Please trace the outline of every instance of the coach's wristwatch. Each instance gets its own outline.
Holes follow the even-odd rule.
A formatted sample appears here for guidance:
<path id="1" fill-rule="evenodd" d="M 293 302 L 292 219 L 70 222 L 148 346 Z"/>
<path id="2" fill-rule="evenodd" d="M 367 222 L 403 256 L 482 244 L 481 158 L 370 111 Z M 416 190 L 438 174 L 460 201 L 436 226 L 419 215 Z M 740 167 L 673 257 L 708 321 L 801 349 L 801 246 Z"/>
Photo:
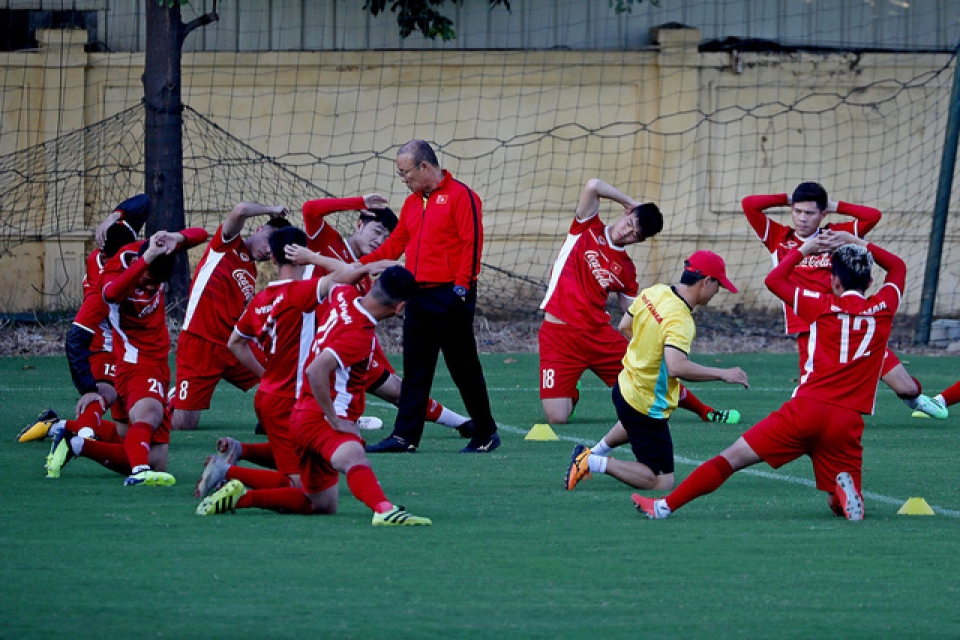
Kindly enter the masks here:
<path id="1" fill-rule="evenodd" d="M 456 285 L 453 287 L 453 291 L 458 297 L 465 298 L 468 292 L 467 288 L 460 285 Z"/>

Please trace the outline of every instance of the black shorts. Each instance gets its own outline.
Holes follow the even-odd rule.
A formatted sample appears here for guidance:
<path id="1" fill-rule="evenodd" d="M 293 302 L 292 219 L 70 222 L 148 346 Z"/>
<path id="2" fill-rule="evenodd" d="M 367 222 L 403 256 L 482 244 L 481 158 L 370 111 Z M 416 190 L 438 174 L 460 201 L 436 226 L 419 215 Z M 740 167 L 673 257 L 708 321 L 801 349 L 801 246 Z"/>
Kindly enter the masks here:
<path id="1" fill-rule="evenodd" d="M 656 476 L 674 473 L 674 460 L 673 447 L 668 420 L 652 418 L 636 410 L 625 400 L 620 390 L 618 381 L 612 389 L 612 397 L 619 420 L 627 432 L 633 453 L 637 461 L 649 467 Z"/>

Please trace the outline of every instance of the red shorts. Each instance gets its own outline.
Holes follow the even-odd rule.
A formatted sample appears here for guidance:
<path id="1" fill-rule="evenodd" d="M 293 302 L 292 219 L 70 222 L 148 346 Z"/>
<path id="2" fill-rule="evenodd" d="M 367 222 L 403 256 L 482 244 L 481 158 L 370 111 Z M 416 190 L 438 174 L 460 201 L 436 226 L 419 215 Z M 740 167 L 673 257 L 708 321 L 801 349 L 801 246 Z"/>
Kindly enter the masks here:
<path id="1" fill-rule="evenodd" d="M 339 473 L 330 466 L 329 461 L 336 451 L 345 443 L 356 442 L 365 447 L 365 441 L 357 435 L 336 430 L 327 422 L 322 411 L 318 407 L 305 409 L 295 408 L 292 414 L 290 428 L 299 456 L 301 482 L 305 493 L 314 494 L 336 486 L 339 480 Z"/>
<path id="2" fill-rule="evenodd" d="M 116 371 L 115 358 L 112 352 L 103 351 L 91 353 L 89 360 L 92 374 L 96 382 L 108 384 L 115 387 L 115 377 Z M 126 422 L 128 417 L 123 400 L 118 396 L 117 400 L 111 405 L 110 410 L 114 421 Z"/>
<path id="3" fill-rule="evenodd" d="M 372 360 L 367 373 L 367 387 L 375 384 L 383 378 L 385 382 L 385 374 L 394 374 L 395 370 L 385 354 L 379 341 L 377 341 Z"/>
<path id="4" fill-rule="evenodd" d="M 603 325 L 595 331 L 588 332 L 565 325 L 544 321 L 541 325 L 538 336 L 540 359 L 540 399 L 576 398 L 576 385 L 585 371 L 591 370 L 609 387 L 613 386 L 623 368 L 622 360 L 630 341 L 610 325 Z"/>
<path id="5" fill-rule="evenodd" d="M 245 366 L 239 362 L 231 351 L 224 345 L 220 345 L 186 332 L 180 332 L 176 357 L 176 369 L 177 379 L 171 404 L 172 409 L 195 411 L 208 409 L 216 386 L 222 378 L 245 392 L 259 383 L 259 378 Z M 254 353 L 260 358 L 259 350 L 255 348 Z"/>
<path id="6" fill-rule="evenodd" d="M 116 371 L 115 385 L 119 400 L 126 408 L 131 408 L 140 400 L 148 398 L 157 399 L 165 408 L 166 398 L 166 390 L 169 384 L 170 376 L 169 364 L 164 361 L 143 361 L 136 363 L 129 363 L 123 362 L 118 365 Z M 164 416 L 162 422 L 154 432 L 151 440 L 151 444 L 167 444 L 170 440 L 170 420 L 168 411 L 164 411 Z"/>
<path id="7" fill-rule="evenodd" d="M 798 348 L 800 356 L 800 371 L 802 376 L 804 370 L 804 364 L 808 356 L 807 354 L 809 346 L 809 332 L 799 333 L 797 339 Z M 886 350 L 880 377 L 882 378 L 897 366 L 901 364 L 899 359 L 889 347 Z"/>
<path id="8" fill-rule="evenodd" d="M 861 414 L 854 410 L 829 404 L 810 398 L 801 397 L 791 399 L 774 412 L 744 433 L 743 437 L 749 446 L 768 464 L 775 469 L 806 454 L 812 459 L 817 489 L 834 493 L 836 475 L 844 471 L 850 473 L 858 489 L 861 485 L 863 419 Z"/>
<path id="9" fill-rule="evenodd" d="M 296 402 L 295 398 L 284 397 L 259 390 L 254 396 L 254 406 L 256 414 L 267 435 L 278 471 L 286 475 L 300 474 L 299 459 L 290 431 L 289 425 L 293 407 Z"/>

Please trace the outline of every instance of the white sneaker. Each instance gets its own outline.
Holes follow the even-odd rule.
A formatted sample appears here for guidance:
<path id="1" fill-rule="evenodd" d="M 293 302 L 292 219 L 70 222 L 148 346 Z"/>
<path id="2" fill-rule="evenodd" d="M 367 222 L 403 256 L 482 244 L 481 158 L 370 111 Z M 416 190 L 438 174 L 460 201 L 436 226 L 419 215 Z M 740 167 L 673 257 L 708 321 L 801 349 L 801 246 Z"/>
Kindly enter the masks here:
<path id="1" fill-rule="evenodd" d="M 356 422 L 358 429 L 363 430 L 378 430 L 382 428 L 383 424 L 382 420 L 380 418 L 373 416 L 364 416 L 359 418 Z"/>
<path id="2" fill-rule="evenodd" d="M 912 414 L 912 417 L 919 418 L 931 417 L 942 420 L 947 418 L 949 414 L 947 407 L 937 398 L 931 398 L 922 394 L 917 397 L 916 402 L 915 410 Z"/>

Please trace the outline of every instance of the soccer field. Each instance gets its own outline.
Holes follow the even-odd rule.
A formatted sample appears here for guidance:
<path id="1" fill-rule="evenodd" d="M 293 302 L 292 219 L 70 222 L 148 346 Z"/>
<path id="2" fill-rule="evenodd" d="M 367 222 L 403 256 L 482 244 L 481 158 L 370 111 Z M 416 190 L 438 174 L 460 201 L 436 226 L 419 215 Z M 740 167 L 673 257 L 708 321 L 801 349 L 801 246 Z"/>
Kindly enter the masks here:
<path id="1" fill-rule="evenodd" d="M 342 481 L 340 513 L 334 516 L 285 516 L 257 509 L 208 518 L 194 515 L 193 483 L 219 435 L 254 441 L 252 397 L 221 384 L 198 432 L 172 434 L 170 471 L 179 479 L 175 488 L 124 487 L 122 478 L 83 458 L 69 463 L 58 481 L 43 478 L 47 443 L 14 444 L 16 431 L 47 406 L 69 414 L 77 400 L 63 358 L 0 358 L 0 390 L 5 422 L 0 449 L 0 637 L 576 637 L 960 637 L 960 466 L 957 462 L 960 411 L 945 421 L 911 419 L 909 410 L 882 385 L 875 415 L 866 419 L 864 483 L 867 520 L 854 524 L 831 515 L 805 458 L 774 472 L 762 464 L 734 476 L 716 493 L 693 502 L 666 521 L 647 521 L 632 508 L 629 488 L 608 477 L 594 477 L 567 493 L 561 485 L 573 443 L 594 444 L 616 419 L 607 388 L 588 374 L 574 421 L 556 428 L 559 442 L 524 441 L 524 433 L 541 419 L 535 354 L 481 356 L 504 445 L 491 455 L 459 455 L 463 442 L 455 432 L 429 423 L 419 453 L 371 456 L 374 467 L 389 498 L 435 521 L 431 528 L 373 528 L 368 510 L 351 496 Z M 682 410 L 672 418 L 679 480 L 788 398 L 796 378 L 796 355 L 693 355 L 698 363 L 744 367 L 751 379 L 750 391 L 712 382 L 691 385 L 703 400 L 719 408 L 739 408 L 745 419 L 741 425 L 708 425 Z M 908 356 L 903 361 L 932 394 L 957 379 L 956 359 Z M 463 410 L 444 367 L 440 366 L 433 395 L 456 410 Z M 922 496 L 938 513 L 932 517 L 897 516 L 897 509 L 912 496 Z M 392 425 L 393 408 L 372 397 L 367 410 Z"/>

